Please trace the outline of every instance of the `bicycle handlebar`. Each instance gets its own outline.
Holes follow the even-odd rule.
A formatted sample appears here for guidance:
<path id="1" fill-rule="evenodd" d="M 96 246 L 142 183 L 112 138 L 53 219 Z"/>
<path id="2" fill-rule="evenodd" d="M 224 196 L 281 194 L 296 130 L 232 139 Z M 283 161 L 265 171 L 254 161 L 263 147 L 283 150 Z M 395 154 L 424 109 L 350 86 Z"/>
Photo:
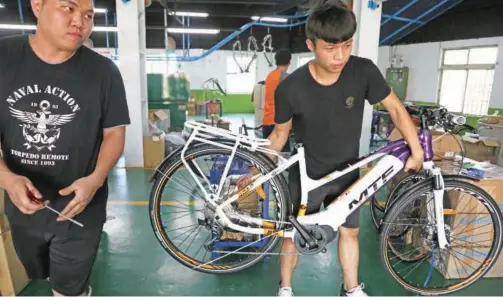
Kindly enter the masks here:
<path id="1" fill-rule="evenodd" d="M 425 128 L 430 125 L 438 125 L 442 126 L 445 130 L 455 130 L 461 127 L 466 126 L 466 117 L 448 112 L 446 108 L 440 106 L 434 105 L 436 106 L 406 106 L 407 111 L 412 115 L 416 115 L 420 117 L 421 127 Z"/>
<path id="2" fill-rule="evenodd" d="M 455 125 L 464 125 L 466 122 L 466 117 L 452 114 L 451 113 L 447 113 L 445 117 L 448 122 L 450 122 Z"/>

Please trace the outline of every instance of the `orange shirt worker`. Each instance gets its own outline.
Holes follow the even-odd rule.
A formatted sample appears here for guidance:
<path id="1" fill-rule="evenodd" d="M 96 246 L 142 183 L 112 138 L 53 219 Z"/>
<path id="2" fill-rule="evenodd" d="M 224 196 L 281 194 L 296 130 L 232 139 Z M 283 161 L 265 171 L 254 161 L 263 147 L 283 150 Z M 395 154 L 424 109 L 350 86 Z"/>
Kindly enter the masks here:
<path id="1" fill-rule="evenodd" d="M 274 128 L 275 124 L 274 118 L 275 114 L 275 101 L 274 95 L 277 87 L 282 80 L 287 77 L 288 74 L 287 71 L 290 65 L 292 56 L 290 52 L 286 50 L 279 50 L 275 56 L 275 60 L 277 68 L 269 73 L 265 81 L 265 97 L 263 117 L 262 128 L 263 138 L 268 138 Z M 286 152 L 290 151 L 290 146 L 288 141 L 283 148 L 283 151 Z"/>

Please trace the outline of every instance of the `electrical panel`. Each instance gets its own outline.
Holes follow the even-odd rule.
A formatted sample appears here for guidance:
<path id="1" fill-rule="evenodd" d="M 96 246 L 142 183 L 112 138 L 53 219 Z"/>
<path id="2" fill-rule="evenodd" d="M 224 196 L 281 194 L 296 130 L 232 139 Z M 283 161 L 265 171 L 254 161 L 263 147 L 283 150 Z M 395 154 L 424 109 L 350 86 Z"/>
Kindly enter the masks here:
<path id="1" fill-rule="evenodd" d="M 387 69 L 386 74 L 386 80 L 395 93 L 402 102 L 406 100 L 408 81 L 409 73 L 409 68 L 405 67 L 395 68 L 392 67 Z"/>

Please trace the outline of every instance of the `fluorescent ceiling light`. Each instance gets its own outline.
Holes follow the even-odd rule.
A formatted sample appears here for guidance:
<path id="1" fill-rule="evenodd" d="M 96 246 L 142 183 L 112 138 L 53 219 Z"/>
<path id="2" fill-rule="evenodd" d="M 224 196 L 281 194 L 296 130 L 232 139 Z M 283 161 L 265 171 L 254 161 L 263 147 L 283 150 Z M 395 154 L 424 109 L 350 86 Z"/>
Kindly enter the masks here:
<path id="1" fill-rule="evenodd" d="M 196 17 L 202 17 L 204 18 L 209 16 L 209 14 L 208 13 L 198 12 L 189 12 L 177 11 L 175 12 L 171 12 L 168 14 L 173 15 L 179 16 Z"/>
<path id="2" fill-rule="evenodd" d="M 5 4 L 1 3 L 0 4 L 0 8 L 5 8 Z"/>
<path id="3" fill-rule="evenodd" d="M 261 20 L 259 21 L 274 22 L 286 23 L 289 20 L 285 18 L 266 17 L 253 16 L 252 15 L 251 19 L 256 21 Z"/>
<path id="4" fill-rule="evenodd" d="M 186 28 L 167 28 L 166 30 L 170 33 L 184 33 L 203 34 L 217 34 L 221 31 L 218 29 L 206 29 Z"/>
<path id="5" fill-rule="evenodd" d="M 34 30 L 36 29 L 36 25 L 30 25 L 10 24 L 0 24 L 0 29 L 15 30 Z M 116 27 L 103 27 L 98 26 L 94 27 L 93 31 L 100 32 L 118 32 L 118 28 Z"/>
<path id="6" fill-rule="evenodd" d="M 108 9 L 106 8 L 94 8 L 94 12 L 97 13 L 107 13 L 108 11 Z"/>

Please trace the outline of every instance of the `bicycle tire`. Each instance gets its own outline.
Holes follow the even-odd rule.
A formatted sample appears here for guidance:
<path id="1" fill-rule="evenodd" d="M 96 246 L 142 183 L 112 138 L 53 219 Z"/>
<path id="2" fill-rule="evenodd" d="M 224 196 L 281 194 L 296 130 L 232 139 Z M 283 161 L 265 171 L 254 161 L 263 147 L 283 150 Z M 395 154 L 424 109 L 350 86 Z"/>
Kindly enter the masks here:
<path id="1" fill-rule="evenodd" d="M 415 187 L 414 191 L 408 191 L 402 196 L 398 198 L 388 211 L 383 224 L 380 235 L 379 251 L 381 260 L 385 268 L 397 283 L 405 289 L 418 294 L 429 295 L 437 295 L 450 294 L 465 289 L 470 286 L 485 275 L 493 266 L 496 262 L 501 251 L 502 245 L 502 239 L 503 217 L 497 204 L 489 194 L 478 186 L 460 179 L 452 178 L 444 180 L 445 188 L 450 189 L 452 188 L 473 194 L 480 201 L 487 206 L 493 220 L 495 234 L 494 239 L 494 245 L 484 261 L 480 268 L 476 270 L 461 283 L 451 286 L 446 289 L 427 289 L 419 288 L 403 281 L 390 266 L 387 256 L 386 250 L 388 246 L 387 235 L 391 229 L 389 222 L 394 220 L 409 203 L 428 192 L 433 191 L 433 186 L 430 180 L 425 180 L 423 184 Z"/>
<path id="2" fill-rule="evenodd" d="M 165 163 L 159 170 L 166 174 L 159 174 L 154 178 L 149 200 L 149 213 L 150 221 L 156 237 L 160 244 L 172 257 L 185 266 L 193 270 L 211 274 L 224 274 L 237 272 L 251 267 L 257 263 L 266 255 L 263 254 L 273 249 L 279 239 L 278 237 L 270 237 L 271 239 L 264 249 L 263 253 L 244 261 L 237 266 L 208 264 L 206 265 L 178 250 L 167 236 L 163 229 L 159 215 L 160 207 L 160 194 L 168 179 L 179 167 L 183 166 L 181 153 L 172 157 L 170 161 Z M 282 204 L 280 208 L 279 221 L 286 221 L 288 211 L 292 208 L 287 183 L 283 175 L 279 174 L 268 181 L 276 192 L 277 200 Z M 238 148 L 236 152 L 236 156 L 249 161 L 253 164 L 264 174 L 269 172 L 275 169 L 275 165 L 271 159 L 260 153 L 254 153 L 246 149 Z M 210 154 L 230 154 L 230 150 L 223 149 L 212 145 L 200 145 L 187 149 L 185 155 L 186 159 L 196 158 L 202 156 Z"/>
<path id="3" fill-rule="evenodd" d="M 370 206 L 370 210 L 373 223 L 377 230 L 379 230 L 381 224 L 382 218 L 379 218 L 377 214 L 378 211 L 385 214 L 390 205 L 393 204 L 396 199 L 399 195 L 403 193 L 402 189 L 408 189 L 404 186 L 408 186 L 410 182 L 415 183 L 416 175 L 408 175 L 401 179 L 398 183 L 392 190 L 384 206 L 378 205 L 378 201 L 374 196 L 371 201 Z"/>

